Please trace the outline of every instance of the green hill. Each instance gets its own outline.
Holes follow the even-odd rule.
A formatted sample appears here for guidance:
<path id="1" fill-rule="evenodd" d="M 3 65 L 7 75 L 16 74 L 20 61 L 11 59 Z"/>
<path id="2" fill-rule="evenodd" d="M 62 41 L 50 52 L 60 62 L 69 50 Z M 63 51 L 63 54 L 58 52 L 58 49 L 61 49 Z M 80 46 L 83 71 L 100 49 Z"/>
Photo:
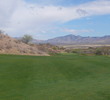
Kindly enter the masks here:
<path id="1" fill-rule="evenodd" d="M 102 56 L 82 56 L 71 54 L 73 55 L 68 55 L 46 56 L 45 57 L 41 56 L 42 57 L 24 56 L 4 55 L 0 55 L 0 100 L 110 100 L 110 57 Z"/>

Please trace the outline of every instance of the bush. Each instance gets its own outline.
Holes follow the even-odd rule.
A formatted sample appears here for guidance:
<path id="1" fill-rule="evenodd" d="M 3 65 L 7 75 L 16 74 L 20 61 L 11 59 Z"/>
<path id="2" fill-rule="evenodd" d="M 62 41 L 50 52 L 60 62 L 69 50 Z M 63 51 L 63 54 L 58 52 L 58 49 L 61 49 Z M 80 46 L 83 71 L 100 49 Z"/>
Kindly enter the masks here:
<path id="1" fill-rule="evenodd" d="M 27 44 L 34 39 L 32 37 L 31 35 L 27 35 L 27 34 L 23 36 L 21 40 L 23 40 L 21 41 Z"/>
<path id="2" fill-rule="evenodd" d="M 97 49 L 99 50 L 96 50 L 95 54 L 98 55 L 103 55 L 101 50 Z"/>

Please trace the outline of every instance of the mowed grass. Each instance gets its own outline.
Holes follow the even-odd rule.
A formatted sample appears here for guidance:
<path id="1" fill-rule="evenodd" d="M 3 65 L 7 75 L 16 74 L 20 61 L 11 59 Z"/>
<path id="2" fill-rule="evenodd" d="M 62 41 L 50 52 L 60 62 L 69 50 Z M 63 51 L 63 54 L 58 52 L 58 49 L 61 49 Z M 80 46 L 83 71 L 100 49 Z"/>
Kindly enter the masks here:
<path id="1" fill-rule="evenodd" d="M 110 57 L 102 56 L 83 56 L 71 54 L 69 55 L 61 55 L 46 57 L 25 56 L 4 55 L 0 55 L 0 100 L 110 100 Z"/>

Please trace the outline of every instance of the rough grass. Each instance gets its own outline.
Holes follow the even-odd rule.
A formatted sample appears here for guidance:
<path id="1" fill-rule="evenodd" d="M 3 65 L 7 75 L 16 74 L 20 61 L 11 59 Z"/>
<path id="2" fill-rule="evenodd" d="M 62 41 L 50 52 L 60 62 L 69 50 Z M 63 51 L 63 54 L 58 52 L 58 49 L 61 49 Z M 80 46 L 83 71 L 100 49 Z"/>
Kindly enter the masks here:
<path id="1" fill-rule="evenodd" d="M 69 54 L 71 55 L 60 55 L 47 57 L 43 57 L 23 56 L 3 55 L 0 55 L 0 100 L 110 100 L 110 57 L 102 56 L 83 56 L 75 55 Z"/>

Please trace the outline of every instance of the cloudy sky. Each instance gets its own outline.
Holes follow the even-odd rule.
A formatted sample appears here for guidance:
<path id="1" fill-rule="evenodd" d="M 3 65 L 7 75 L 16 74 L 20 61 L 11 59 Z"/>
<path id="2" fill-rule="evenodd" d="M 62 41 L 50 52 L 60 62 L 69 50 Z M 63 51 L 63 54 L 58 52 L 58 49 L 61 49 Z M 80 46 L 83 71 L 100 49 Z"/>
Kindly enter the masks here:
<path id="1" fill-rule="evenodd" d="M 110 0 L 0 0 L 0 29 L 4 30 L 5 32 L 11 36 L 16 37 L 20 37 L 24 35 L 25 34 L 31 34 L 34 38 L 39 39 L 47 39 L 60 36 L 71 34 L 85 36 L 99 36 L 110 35 Z"/>

